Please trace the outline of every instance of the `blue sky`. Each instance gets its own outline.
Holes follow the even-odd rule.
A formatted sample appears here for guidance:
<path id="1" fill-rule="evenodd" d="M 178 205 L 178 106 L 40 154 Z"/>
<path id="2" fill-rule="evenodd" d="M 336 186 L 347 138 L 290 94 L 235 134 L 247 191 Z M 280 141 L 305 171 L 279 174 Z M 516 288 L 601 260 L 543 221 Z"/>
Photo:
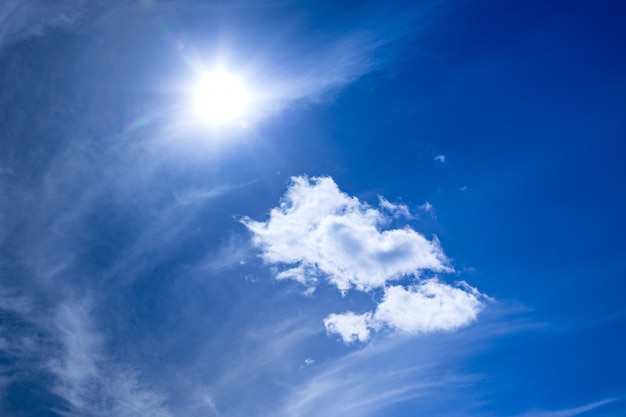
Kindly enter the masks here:
<path id="1" fill-rule="evenodd" d="M 626 56 L 625 6 L 618 1 L 441 1 L 343 2 L 151 0 L 83 1 L 7 0 L 0 9 L 0 416 L 276 417 L 341 416 L 618 417 L 626 414 L 625 220 Z M 219 101 L 207 110 L 203 86 L 219 73 Z M 241 88 L 244 105 L 234 104 L 230 81 Z M 229 110 L 227 121 L 213 115 Z"/>

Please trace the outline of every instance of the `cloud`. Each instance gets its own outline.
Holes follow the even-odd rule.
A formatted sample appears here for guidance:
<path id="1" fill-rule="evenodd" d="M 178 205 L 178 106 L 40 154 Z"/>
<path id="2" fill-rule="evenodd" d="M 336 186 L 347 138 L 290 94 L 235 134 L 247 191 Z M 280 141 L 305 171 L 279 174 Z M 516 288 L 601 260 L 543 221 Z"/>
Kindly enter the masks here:
<path id="1" fill-rule="evenodd" d="M 438 1 L 428 1 L 409 7 L 383 6 L 378 2 L 362 1 L 358 8 L 337 8 L 334 18 L 324 24 L 311 27 L 308 21 L 318 12 L 310 8 L 279 2 L 252 2 L 234 0 L 226 6 L 208 2 L 193 4 L 174 11 L 171 4 L 154 4 L 154 10 L 162 10 L 170 15 L 178 13 L 203 16 L 207 24 L 220 16 L 215 25 L 227 24 L 232 31 L 246 34 L 244 42 L 237 42 L 211 56 L 207 56 L 206 46 L 201 51 L 195 50 L 192 38 L 185 42 L 186 47 L 181 53 L 194 71 L 200 72 L 216 63 L 236 70 L 251 93 L 253 111 L 246 116 L 246 122 L 252 122 L 277 114 L 295 103 L 308 102 L 318 103 L 333 100 L 344 88 L 372 72 L 384 69 L 399 56 L 411 37 L 425 28 L 431 15 L 436 9 Z M 334 8 L 331 2 L 318 10 Z M 318 16 L 319 21 L 326 21 L 328 16 Z M 130 6 L 123 6 L 116 16 Z M 255 18 L 255 25 L 250 25 L 250 18 Z M 174 131 L 186 127 L 176 125 Z"/>
<path id="2" fill-rule="evenodd" d="M 434 207 L 430 202 L 426 201 L 426 202 L 418 207 L 418 208 L 424 212 L 429 214 L 429 215 L 432 219 L 436 219 L 437 217 L 436 215 L 436 211 Z"/>
<path id="3" fill-rule="evenodd" d="M 390 62 L 395 60 L 408 38 L 424 28 L 429 17 L 436 7 L 436 1 L 430 1 L 409 7 L 381 6 L 379 2 L 361 2 L 358 13 L 345 9 L 336 14 L 335 20 L 319 28 L 312 28 L 300 19 L 302 10 L 298 10 L 282 19 L 281 26 L 285 28 L 281 36 L 274 36 L 268 44 L 261 33 L 259 37 L 264 44 L 260 46 L 269 53 L 257 57 L 249 72 L 258 74 L 251 83 L 265 87 L 258 97 L 260 107 L 271 113 L 299 100 L 324 101 L 370 72 L 382 69 Z M 281 7 L 273 3 L 265 3 L 261 8 L 266 7 L 274 15 L 280 15 Z"/>
<path id="4" fill-rule="evenodd" d="M 22 296 L 14 291 L 10 291 L 6 288 L 0 287 L 0 311 L 3 310 L 6 312 L 14 313 L 20 315 L 28 314 L 32 309 L 32 300 L 26 297 Z"/>
<path id="5" fill-rule="evenodd" d="M 257 181 L 250 181 L 245 183 L 232 185 L 227 184 L 225 185 L 220 185 L 209 188 L 192 189 L 179 193 L 174 193 L 174 197 L 178 204 L 185 205 L 194 204 L 200 202 L 204 202 L 207 200 L 213 200 L 231 192 L 237 190 L 244 188 L 252 184 Z"/>
<path id="6" fill-rule="evenodd" d="M 481 295 L 477 290 L 462 283 L 464 289 L 450 286 L 432 279 L 408 288 L 400 286 L 392 286 L 386 289 L 383 301 L 378 305 L 374 317 L 376 321 L 404 332 L 411 333 L 424 332 L 436 330 L 453 330 L 465 325 L 475 319 L 481 307 L 480 299 Z"/>
<path id="7" fill-rule="evenodd" d="M 390 281 L 399 279 L 408 275 L 419 276 L 422 271 L 428 270 L 437 272 L 452 271 L 436 237 L 430 241 L 409 227 L 393 229 L 382 229 L 391 219 L 382 212 L 340 191 L 331 177 L 293 177 L 280 206 L 271 210 L 269 220 L 260 222 L 245 218 L 241 221 L 253 234 L 253 243 L 262 250 L 261 256 L 266 263 L 278 265 L 283 269 L 276 276 L 280 279 L 291 279 L 313 285 L 318 276 L 324 276 L 343 293 L 352 288 L 362 291 L 383 287 Z"/>
<path id="8" fill-rule="evenodd" d="M 374 290 L 384 288 L 384 293 L 375 310 L 360 314 L 350 311 L 340 314 L 332 313 L 323 320 L 328 334 L 339 334 L 346 344 L 367 341 L 372 333 L 384 328 L 410 334 L 443 330 L 454 330 L 473 322 L 482 308 L 485 296 L 463 281 L 453 286 L 434 278 L 424 279 L 424 272 L 437 273 L 453 271 L 436 238 L 429 240 L 408 226 L 401 228 L 388 228 L 398 213 L 407 210 L 406 206 L 390 203 L 381 196 L 378 201 L 384 212 L 342 192 L 330 177 L 309 178 L 302 176 L 293 178 L 279 206 L 271 210 L 268 221 L 260 222 L 245 218 L 241 221 L 253 234 L 253 244 L 261 249 L 261 257 L 266 263 L 277 266 L 275 277 L 279 279 L 292 279 L 313 289 L 320 278 L 325 278 L 345 296 L 349 289 L 375 294 Z M 410 284 L 390 284 L 401 279 L 408 279 Z"/>
<path id="9" fill-rule="evenodd" d="M 419 210 L 423 210 L 427 213 L 429 213 L 431 212 L 435 209 L 432 204 L 431 204 L 427 201 L 419 207 L 421 209 Z"/>
<path id="10" fill-rule="evenodd" d="M 445 162 L 446 158 L 447 157 L 443 154 L 439 154 L 434 157 L 434 160 L 442 163 Z"/>
<path id="11" fill-rule="evenodd" d="M 61 0 L 52 2 L 44 0 L 4 0 L 0 6 L 0 48 L 4 46 L 28 37 L 40 35 L 48 28 L 71 25 L 80 15 L 86 0 Z"/>
<path id="12" fill-rule="evenodd" d="M 199 263 L 199 266 L 195 267 L 195 270 L 219 272 L 235 268 L 246 263 L 246 259 L 250 257 L 252 250 L 248 241 L 244 241 L 231 236 L 228 240 L 221 245 L 215 252 L 208 255 L 207 259 Z"/>
<path id="13" fill-rule="evenodd" d="M 395 404 L 407 402 L 416 415 L 477 415 L 476 410 L 471 409 L 472 400 L 463 398 L 463 386 L 475 385 L 479 377 L 467 374 L 461 370 L 466 357 L 476 350 L 476 342 L 485 336 L 476 332 L 471 335 L 458 333 L 447 334 L 443 337 L 426 336 L 417 340 L 405 338 L 388 338 L 352 351 L 330 362 L 320 360 L 307 379 L 294 386 L 285 397 L 281 408 L 271 415 L 305 417 L 322 415 L 326 416 L 367 417 L 393 414 L 391 407 Z M 455 404 L 450 413 L 440 412 L 451 405 Z M 457 349 L 460 343 L 465 349 Z"/>
<path id="14" fill-rule="evenodd" d="M 383 197 L 379 195 L 379 206 L 393 215 L 394 218 L 398 218 L 403 217 L 409 220 L 416 218 L 411 214 L 407 205 L 403 204 L 396 203 L 392 203 L 388 201 Z"/>
<path id="15" fill-rule="evenodd" d="M 136 371 L 112 362 L 104 353 L 104 339 L 94 326 L 90 318 L 91 302 L 87 300 L 76 301 L 66 301 L 59 304 L 53 317 L 55 336 L 61 343 L 62 350 L 58 356 L 48 361 L 46 368 L 57 378 L 52 391 L 65 400 L 71 406 L 70 410 L 61 414 L 68 416 L 92 415 L 97 416 L 115 415 L 123 417 L 139 415 L 149 415 L 157 417 L 170 417 L 171 415 L 163 404 L 165 398 L 140 384 Z"/>
<path id="16" fill-rule="evenodd" d="M 323 320 L 328 333 L 335 333 L 340 334 L 345 343 L 351 343 L 357 340 L 363 342 L 370 338 L 370 329 L 373 323 L 372 318 L 372 313 L 370 312 L 359 315 L 352 312 L 348 312 L 341 314 L 332 314 Z"/>
<path id="17" fill-rule="evenodd" d="M 384 327 L 411 334 L 443 330 L 454 330 L 466 325 L 475 320 L 482 307 L 482 295 L 475 289 L 464 283 L 459 284 L 462 288 L 452 286 L 439 282 L 435 278 L 407 288 L 397 285 L 386 288 L 383 300 L 378 305 L 374 313 L 370 312 L 359 315 L 349 312 L 342 314 L 331 314 L 323 321 L 329 334 L 334 333 L 340 335 L 345 343 L 351 343 L 357 340 L 363 342 L 369 340 L 370 332 L 378 330 Z"/>
<path id="18" fill-rule="evenodd" d="M 588 404 L 574 408 L 552 411 L 535 410 L 527 412 L 518 416 L 519 417 L 573 417 L 584 414 L 590 411 L 594 410 L 603 406 L 617 401 L 618 399 L 610 398 L 607 399 Z"/>

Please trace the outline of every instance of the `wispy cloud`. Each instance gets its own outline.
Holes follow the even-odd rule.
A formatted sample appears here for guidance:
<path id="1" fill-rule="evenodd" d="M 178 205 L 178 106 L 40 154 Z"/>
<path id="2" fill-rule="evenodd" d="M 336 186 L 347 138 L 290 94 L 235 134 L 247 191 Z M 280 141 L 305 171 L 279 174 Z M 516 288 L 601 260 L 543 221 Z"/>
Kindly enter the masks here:
<path id="1" fill-rule="evenodd" d="M 9 44 L 28 37 L 40 35 L 48 28 L 67 26 L 72 24 L 81 14 L 83 8 L 87 2 L 84 0 L 61 0 L 52 2 L 43 0 L 4 0 L 0 6 L 0 48 Z"/>
<path id="2" fill-rule="evenodd" d="M 54 394 L 44 406 L 58 414 L 70 417 L 90 415 L 96 417 L 114 415 L 129 417 L 139 414 L 169 417 L 170 413 L 163 405 L 164 397 L 148 388 L 141 382 L 137 373 L 127 366 L 116 362 L 105 353 L 106 340 L 97 329 L 91 318 L 93 304 L 89 298 L 74 299 L 70 297 L 59 300 L 58 305 L 51 308 L 48 314 L 31 306 L 30 300 L 17 296 L 11 304 L 2 303 L 0 309 L 13 314 L 13 323 L 20 323 L 19 328 L 9 331 L 4 326 L 0 326 L 0 355 L 9 360 L 4 369 L 0 369 L 0 389 L 4 390 L 11 385 L 30 381 L 33 375 L 38 375 L 40 380 L 33 383 L 39 384 L 44 380 L 46 385 L 41 388 Z"/>
<path id="3" fill-rule="evenodd" d="M 0 310 L 2 310 L 22 316 L 28 314 L 32 311 L 32 300 L 27 297 L 21 295 L 14 290 L 12 291 L 4 287 L 0 286 Z"/>
<path id="4" fill-rule="evenodd" d="M 216 272 L 227 270 L 246 263 L 247 259 L 251 256 L 253 249 L 249 242 L 239 237 L 231 236 L 228 240 L 219 247 L 216 251 L 212 252 L 208 255 L 206 260 L 200 262 L 198 266 L 193 269 L 201 271 L 206 270 Z"/>
<path id="5" fill-rule="evenodd" d="M 247 68 L 253 83 L 263 87 L 258 96 L 259 106 L 268 114 L 278 111 L 296 101 L 303 100 L 318 102 L 332 99 L 339 91 L 369 73 L 385 68 L 397 58 L 406 41 L 428 26 L 440 1 L 428 1 L 408 7 L 381 6 L 379 2 L 365 2 L 361 3 L 357 13 L 344 11 L 339 18 L 319 31 L 311 28 L 304 33 L 296 29 L 304 24 L 301 12 L 297 10 L 281 24 L 285 32 L 257 46 L 267 53 L 257 55 Z M 277 3 L 264 3 L 263 7 L 281 9 Z"/>
<path id="6" fill-rule="evenodd" d="M 419 400 L 414 410 L 422 410 L 425 415 L 433 404 L 444 404 L 447 398 L 467 385 L 475 382 L 477 377 L 456 372 L 455 365 L 459 356 L 472 350 L 472 343 L 466 341 L 466 350 L 460 351 L 454 347 L 458 341 L 454 334 L 446 338 L 426 337 L 417 341 L 389 338 L 350 353 L 334 361 L 316 364 L 317 373 L 293 388 L 282 405 L 273 415 L 306 417 L 320 415 L 358 417 L 381 415 L 386 408 L 404 401 Z M 445 362 L 446 370 L 441 369 Z M 458 409 L 462 409 L 464 405 L 459 405 Z"/>
<path id="7" fill-rule="evenodd" d="M 545 410 L 534 410 L 526 412 L 517 416 L 518 417 L 575 417 L 581 415 L 591 411 L 602 407 L 614 402 L 618 399 L 612 398 L 607 399 L 591 403 L 579 407 L 557 410 L 553 410 L 549 411 Z"/>
<path id="8" fill-rule="evenodd" d="M 161 417 L 169 417 L 170 413 L 163 405 L 164 397 L 144 387 L 133 370 L 112 361 L 107 356 L 104 349 L 105 341 L 103 337 L 94 327 L 90 317 L 91 303 L 87 298 L 77 302 L 64 302 L 59 305 L 52 320 L 55 331 L 51 335 L 59 340 L 61 348 L 59 354 L 46 362 L 44 369 L 54 375 L 56 381 L 50 389 L 70 405 L 69 409 L 58 413 L 68 416 L 78 416 L 89 415 L 98 416 L 117 415 L 121 416 L 150 415 Z"/>
<path id="9" fill-rule="evenodd" d="M 410 211 L 407 205 L 399 203 L 392 203 L 387 200 L 383 197 L 379 195 L 379 206 L 393 215 L 394 218 L 400 218 L 402 217 L 410 220 L 416 218 Z"/>
<path id="10" fill-rule="evenodd" d="M 182 205 L 187 205 L 217 198 L 232 191 L 247 187 L 256 181 L 251 181 L 246 183 L 230 185 L 227 184 L 210 187 L 186 190 L 181 192 L 175 193 L 174 195 L 177 202 Z"/>
<path id="11" fill-rule="evenodd" d="M 246 122 L 252 122 L 274 115 L 297 103 L 308 102 L 317 103 L 331 101 L 345 88 L 372 72 L 385 69 L 396 60 L 409 40 L 429 25 L 440 2 L 436 0 L 424 2 L 407 7 L 382 6 L 379 2 L 363 2 L 355 9 L 342 8 L 332 22 L 319 27 L 310 27 L 308 20 L 315 9 L 282 2 L 252 2 L 244 0 L 229 2 L 228 6 L 210 3 L 195 4 L 175 10 L 171 4 L 155 4 L 152 8 L 167 10 L 168 14 L 193 14 L 204 17 L 207 24 L 220 15 L 219 25 L 224 25 L 233 31 L 246 34 L 245 40 L 220 47 L 211 56 L 204 47 L 198 51 L 191 38 L 180 54 L 194 71 L 200 72 L 217 63 L 233 69 L 245 82 L 251 92 L 251 106 L 255 109 L 247 114 Z M 241 20 L 241 16 L 258 17 L 257 25 L 250 25 L 248 19 Z M 175 123 L 174 132 L 186 127 Z M 322 9 L 336 7 L 330 3 Z M 270 21 L 271 28 L 264 26 Z"/>
<path id="12" fill-rule="evenodd" d="M 425 212 L 433 214 L 432 213 L 434 212 L 434 208 L 432 204 L 430 202 L 426 201 L 425 203 L 419 206 L 419 208 Z"/>

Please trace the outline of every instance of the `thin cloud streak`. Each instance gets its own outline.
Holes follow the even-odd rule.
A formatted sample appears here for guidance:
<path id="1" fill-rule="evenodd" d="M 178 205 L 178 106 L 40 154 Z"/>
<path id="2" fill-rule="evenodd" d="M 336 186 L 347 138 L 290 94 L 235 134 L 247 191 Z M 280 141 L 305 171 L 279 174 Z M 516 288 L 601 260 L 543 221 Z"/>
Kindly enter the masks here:
<path id="1" fill-rule="evenodd" d="M 56 377 L 56 383 L 51 390 L 72 405 L 69 410 L 59 413 L 66 416 L 80 416 L 84 415 L 101 416 L 114 415 L 131 417 L 138 414 L 162 417 L 171 417 L 170 413 L 163 405 L 164 397 L 143 387 L 134 371 L 113 362 L 104 353 L 104 339 L 94 328 L 93 324 L 89 318 L 91 306 L 88 300 L 77 302 L 67 302 L 60 305 L 53 320 L 62 348 L 59 356 L 48 362 L 46 369 Z"/>
<path id="2" fill-rule="evenodd" d="M 339 31 L 332 40 L 320 39 L 313 47 L 304 41 L 301 48 L 290 47 L 291 54 L 274 61 L 271 66 L 262 59 L 260 63 L 251 65 L 249 70 L 252 74 L 258 70 L 259 84 L 266 86 L 257 99 L 265 112 L 261 117 L 274 114 L 295 102 L 302 100 L 313 102 L 321 102 L 331 100 L 343 89 L 369 73 L 383 69 L 396 59 L 404 41 L 418 34 L 427 25 L 440 2 L 431 1 L 400 11 L 388 10 L 365 4 L 362 8 L 365 17 L 357 24 L 346 23 L 347 27 L 344 31 Z"/>
<path id="3" fill-rule="evenodd" d="M 114 363 L 105 352 L 106 339 L 98 332 L 91 318 L 92 301 L 85 297 L 74 300 L 66 296 L 47 314 L 29 307 L 23 309 L 22 305 L 29 305 L 31 301 L 19 302 L 20 308 L 8 310 L 5 302 L 0 308 L 16 315 L 14 322 L 21 323 L 19 329 L 5 335 L 11 339 L 0 338 L 0 354 L 13 362 L 5 369 L 0 370 L 0 389 L 15 383 L 21 383 L 38 374 L 41 381 L 50 381 L 50 386 L 43 387 L 63 401 L 48 405 L 54 412 L 67 417 L 87 416 L 102 417 L 113 415 L 131 417 L 139 414 L 170 417 L 170 413 L 163 405 L 164 397 L 144 387 L 136 373 L 122 364 Z M 30 373 L 15 372 L 21 369 L 28 369 Z M 7 329 L 0 327 L 0 334 L 4 334 Z"/>
<path id="4" fill-rule="evenodd" d="M 246 0 L 229 2 L 228 6 L 208 4 L 194 4 L 180 10 L 172 10 L 172 4 L 154 4 L 151 12 L 203 16 L 205 22 L 214 22 L 217 27 L 225 26 L 228 30 L 246 34 L 245 40 L 232 41 L 227 45 L 216 45 L 211 51 L 193 44 L 193 40 L 182 29 L 173 36 L 190 41 L 176 40 L 186 46 L 179 51 L 180 58 L 196 77 L 216 66 L 226 67 L 242 79 L 251 94 L 250 110 L 244 122 L 254 124 L 265 118 L 277 115 L 289 107 L 303 103 L 322 103 L 333 101 L 342 90 L 371 73 L 385 70 L 397 59 L 408 42 L 419 36 L 436 18 L 441 1 L 435 0 L 403 7 L 381 6 L 380 2 L 362 3 L 357 11 L 344 12 L 339 19 L 322 28 L 307 28 L 307 24 L 299 14 L 282 16 L 286 4 L 279 2 L 250 2 Z M 167 135 L 177 136 L 198 130 L 198 123 L 188 117 L 188 106 L 182 104 L 180 109 L 173 111 Z M 274 24 L 267 28 L 263 16 Z M 240 17 L 249 15 L 249 20 Z M 250 20 L 258 24 L 251 26 Z"/>
<path id="5" fill-rule="evenodd" d="M 558 410 L 554 411 L 538 410 L 529 411 L 525 413 L 521 414 L 515 417 L 575 417 L 586 413 L 599 408 L 603 407 L 605 405 L 618 401 L 618 399 L 612 398 L 599 401 L 573 408 Z"/>
<path id="6" fill-rule="evenodd" d="M 33 0 L 4 0 L 0 8 L 0 48 L 29 37 L 42 35 L 47 29 L 71 26 L 81 14 L 87 1 L 83 0 L 61 0 L 57 1 Z"/>
<path id="7" fill-rule="evenodd" d="M 174 196 L 177 202 L 182 205 L 187 205 L 205 201 L 206 200 L 214 199 L 230 192 L 244 188 L 255 183 L 257 181 L 255 180 L 244 183 L 231 185 L 227 184 L 204 188 L 187 190 L 179 193 L 175 193 Z"/>
<path id="8" fill-rule="evenodd" d="M 476 376 L 453 372 L 455 362 L 460 355 L 468 354 L 471 344 L 465 352 L 460 352 L 454 348 L 456 337 L 443 338 L 428 337 L 415 341 L 405 338 L 389 338 L 350 353 L 332 362 L 318 365 L 320 371 L 309 379 L 293 389 L 286 398 L 282 407 L 276 414 L 282 416 L 304 417 L 321 415 L 330 416 L 371 416 L 378 415 L 386 408 L 398 403 L 421 397 L 426 403 L 444 401 L 446 397 L 459 388 L 476 380 Z M 444 373 L 443 366 L 448 370 Z"/>

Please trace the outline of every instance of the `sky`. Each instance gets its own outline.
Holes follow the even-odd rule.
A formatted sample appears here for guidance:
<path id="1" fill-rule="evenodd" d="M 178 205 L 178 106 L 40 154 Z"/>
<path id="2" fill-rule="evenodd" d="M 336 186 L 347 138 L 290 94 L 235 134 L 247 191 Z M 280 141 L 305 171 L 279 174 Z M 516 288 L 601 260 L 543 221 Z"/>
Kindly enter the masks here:
<path id="1" fill-rule="evenodd" d="M 626 6 L 621 1 L 441 0 L 388 1 L 194 0 L 4 0 L 0 5 L 0 415 L 8 417 L 334 417 L 457 417 L 616 417 L 626 415 L 626 220 L 626 29 Z"/>

